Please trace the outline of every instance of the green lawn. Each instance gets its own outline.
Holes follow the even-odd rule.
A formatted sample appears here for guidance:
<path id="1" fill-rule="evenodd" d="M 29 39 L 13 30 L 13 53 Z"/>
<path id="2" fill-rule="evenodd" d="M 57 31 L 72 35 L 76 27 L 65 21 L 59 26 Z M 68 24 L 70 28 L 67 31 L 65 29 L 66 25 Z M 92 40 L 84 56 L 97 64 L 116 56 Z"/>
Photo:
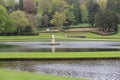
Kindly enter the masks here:
<path id="1" fill-rule="evenodd" d="M 120 57 L 120 51 L 106 52 L 108 51 L 104 52 L 58 52 L 54 53 L 50 52 L 52 53 L 48 52 L 43 53 L 45 52 L 29 52 L 31 53 L 27 52 L 0 52 L 0 58 L 30 58 L 28 59 L 32 58 L 47 59 L 54 59 L 55 58 L 62 59 L 62 58 L 66 59 L 70 58 L 68 59 L 77 58 L 81 58 L 79 59 L 86 58 L 116 58 Z"/>
<path id="2" fill-rule="evenodd" d="M 103 36 L 96 34 L 88 32 L 76 32 L 72 33 L 74 32 L 71 32 L 67 33 L 40 33 L 39 36 L 0 36 L 0 41 L 3 42 L 8 42 L 12 41 L 10 42 L 15 41 L 50 41 L 46 39 L 50 39 L 52 34 L 55 34 L 55 39 L 56 37 L 57 41 L 90 41 L 88 40 L 93 41 L 120 41 L 120 35 L 119 37 L 120 33 L 114 35 L 104 36 Z M 86 36 L 86 38 L 65 38 L 65 35 L 70 36 Z"/>
<path id="3" fill-rule="evenodd" d="M 87 80 L 87 79 L 73 78 L 63 77 L 50 75 L 40 74 L 35 74 L 27 72 L 23 72 L 13 71 L 8 70 L 0 69 L 0 80 Z"/>

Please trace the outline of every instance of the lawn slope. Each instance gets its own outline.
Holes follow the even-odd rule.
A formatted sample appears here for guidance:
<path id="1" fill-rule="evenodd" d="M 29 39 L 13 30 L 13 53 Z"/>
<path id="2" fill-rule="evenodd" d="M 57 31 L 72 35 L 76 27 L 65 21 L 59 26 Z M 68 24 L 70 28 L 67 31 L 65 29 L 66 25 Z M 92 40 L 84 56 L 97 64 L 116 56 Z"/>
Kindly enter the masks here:
<path id="1" fill-rule="evenodd" d="M 74 78 L 63 77 L 50 75 L 40 74 L 35 74 L 27 72 L 21 72 L 6 70 L 0 69 L 0 80 L 84 80 L 86 79 Z"/>

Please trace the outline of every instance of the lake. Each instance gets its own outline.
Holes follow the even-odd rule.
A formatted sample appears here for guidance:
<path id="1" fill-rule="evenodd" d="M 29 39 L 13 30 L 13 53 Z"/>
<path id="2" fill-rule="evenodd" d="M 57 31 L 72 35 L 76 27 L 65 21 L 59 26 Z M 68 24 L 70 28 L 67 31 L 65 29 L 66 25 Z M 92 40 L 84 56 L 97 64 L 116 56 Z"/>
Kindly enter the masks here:
<path id="1" fill-rule="evenodd" d="M 120 51 L 120 42 L 99 42 L 95 41 L 97 42 L 93 41 L 84 41 L 80 42 L 56 42 L 60 44 L 61 45 L 49 45 L 49 42 L 1 42 L 0 45 L 2 48 L 0 48 L 0 52 L 11 52 L 9 51 L 14 52 L 19 52 L 17 51 L 22 52 L 87 52 L 85 51 L 89 52 L 102 51 Z"/>

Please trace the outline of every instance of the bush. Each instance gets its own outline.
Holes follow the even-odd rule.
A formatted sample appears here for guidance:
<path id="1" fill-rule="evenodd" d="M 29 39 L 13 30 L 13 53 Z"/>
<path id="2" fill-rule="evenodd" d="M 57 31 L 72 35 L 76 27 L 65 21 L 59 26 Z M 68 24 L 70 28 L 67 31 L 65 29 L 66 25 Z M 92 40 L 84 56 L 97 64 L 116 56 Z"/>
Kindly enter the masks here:
<path id="1" fill-rule="evenodd" d="M 119 22 L 117 14 L 111 11 L 100 11 L 100 12 L 96 14 L 95 21 L 95 25 L 100 28 L 101 31 L 112 32 L 117 32 L 118 30 L 118 24 Z"/>

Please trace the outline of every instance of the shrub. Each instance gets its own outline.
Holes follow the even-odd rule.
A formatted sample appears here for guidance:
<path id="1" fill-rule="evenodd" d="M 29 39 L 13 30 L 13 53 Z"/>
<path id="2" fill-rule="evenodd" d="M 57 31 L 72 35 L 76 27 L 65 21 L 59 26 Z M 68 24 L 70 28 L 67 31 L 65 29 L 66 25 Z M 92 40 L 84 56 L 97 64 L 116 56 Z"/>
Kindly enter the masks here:
<path id="1" fill-rule="evenodd" d="M 117 14 L 111 11 L 107 11 L 109 10 L 105 11 L 100 11 L 100 12 L 96 14 L 95 21 L 95 25 L 100 28 L 101 31 L 111 32 L 115 32 L 118 31 L 118 24 L 119 22 Z"/>

